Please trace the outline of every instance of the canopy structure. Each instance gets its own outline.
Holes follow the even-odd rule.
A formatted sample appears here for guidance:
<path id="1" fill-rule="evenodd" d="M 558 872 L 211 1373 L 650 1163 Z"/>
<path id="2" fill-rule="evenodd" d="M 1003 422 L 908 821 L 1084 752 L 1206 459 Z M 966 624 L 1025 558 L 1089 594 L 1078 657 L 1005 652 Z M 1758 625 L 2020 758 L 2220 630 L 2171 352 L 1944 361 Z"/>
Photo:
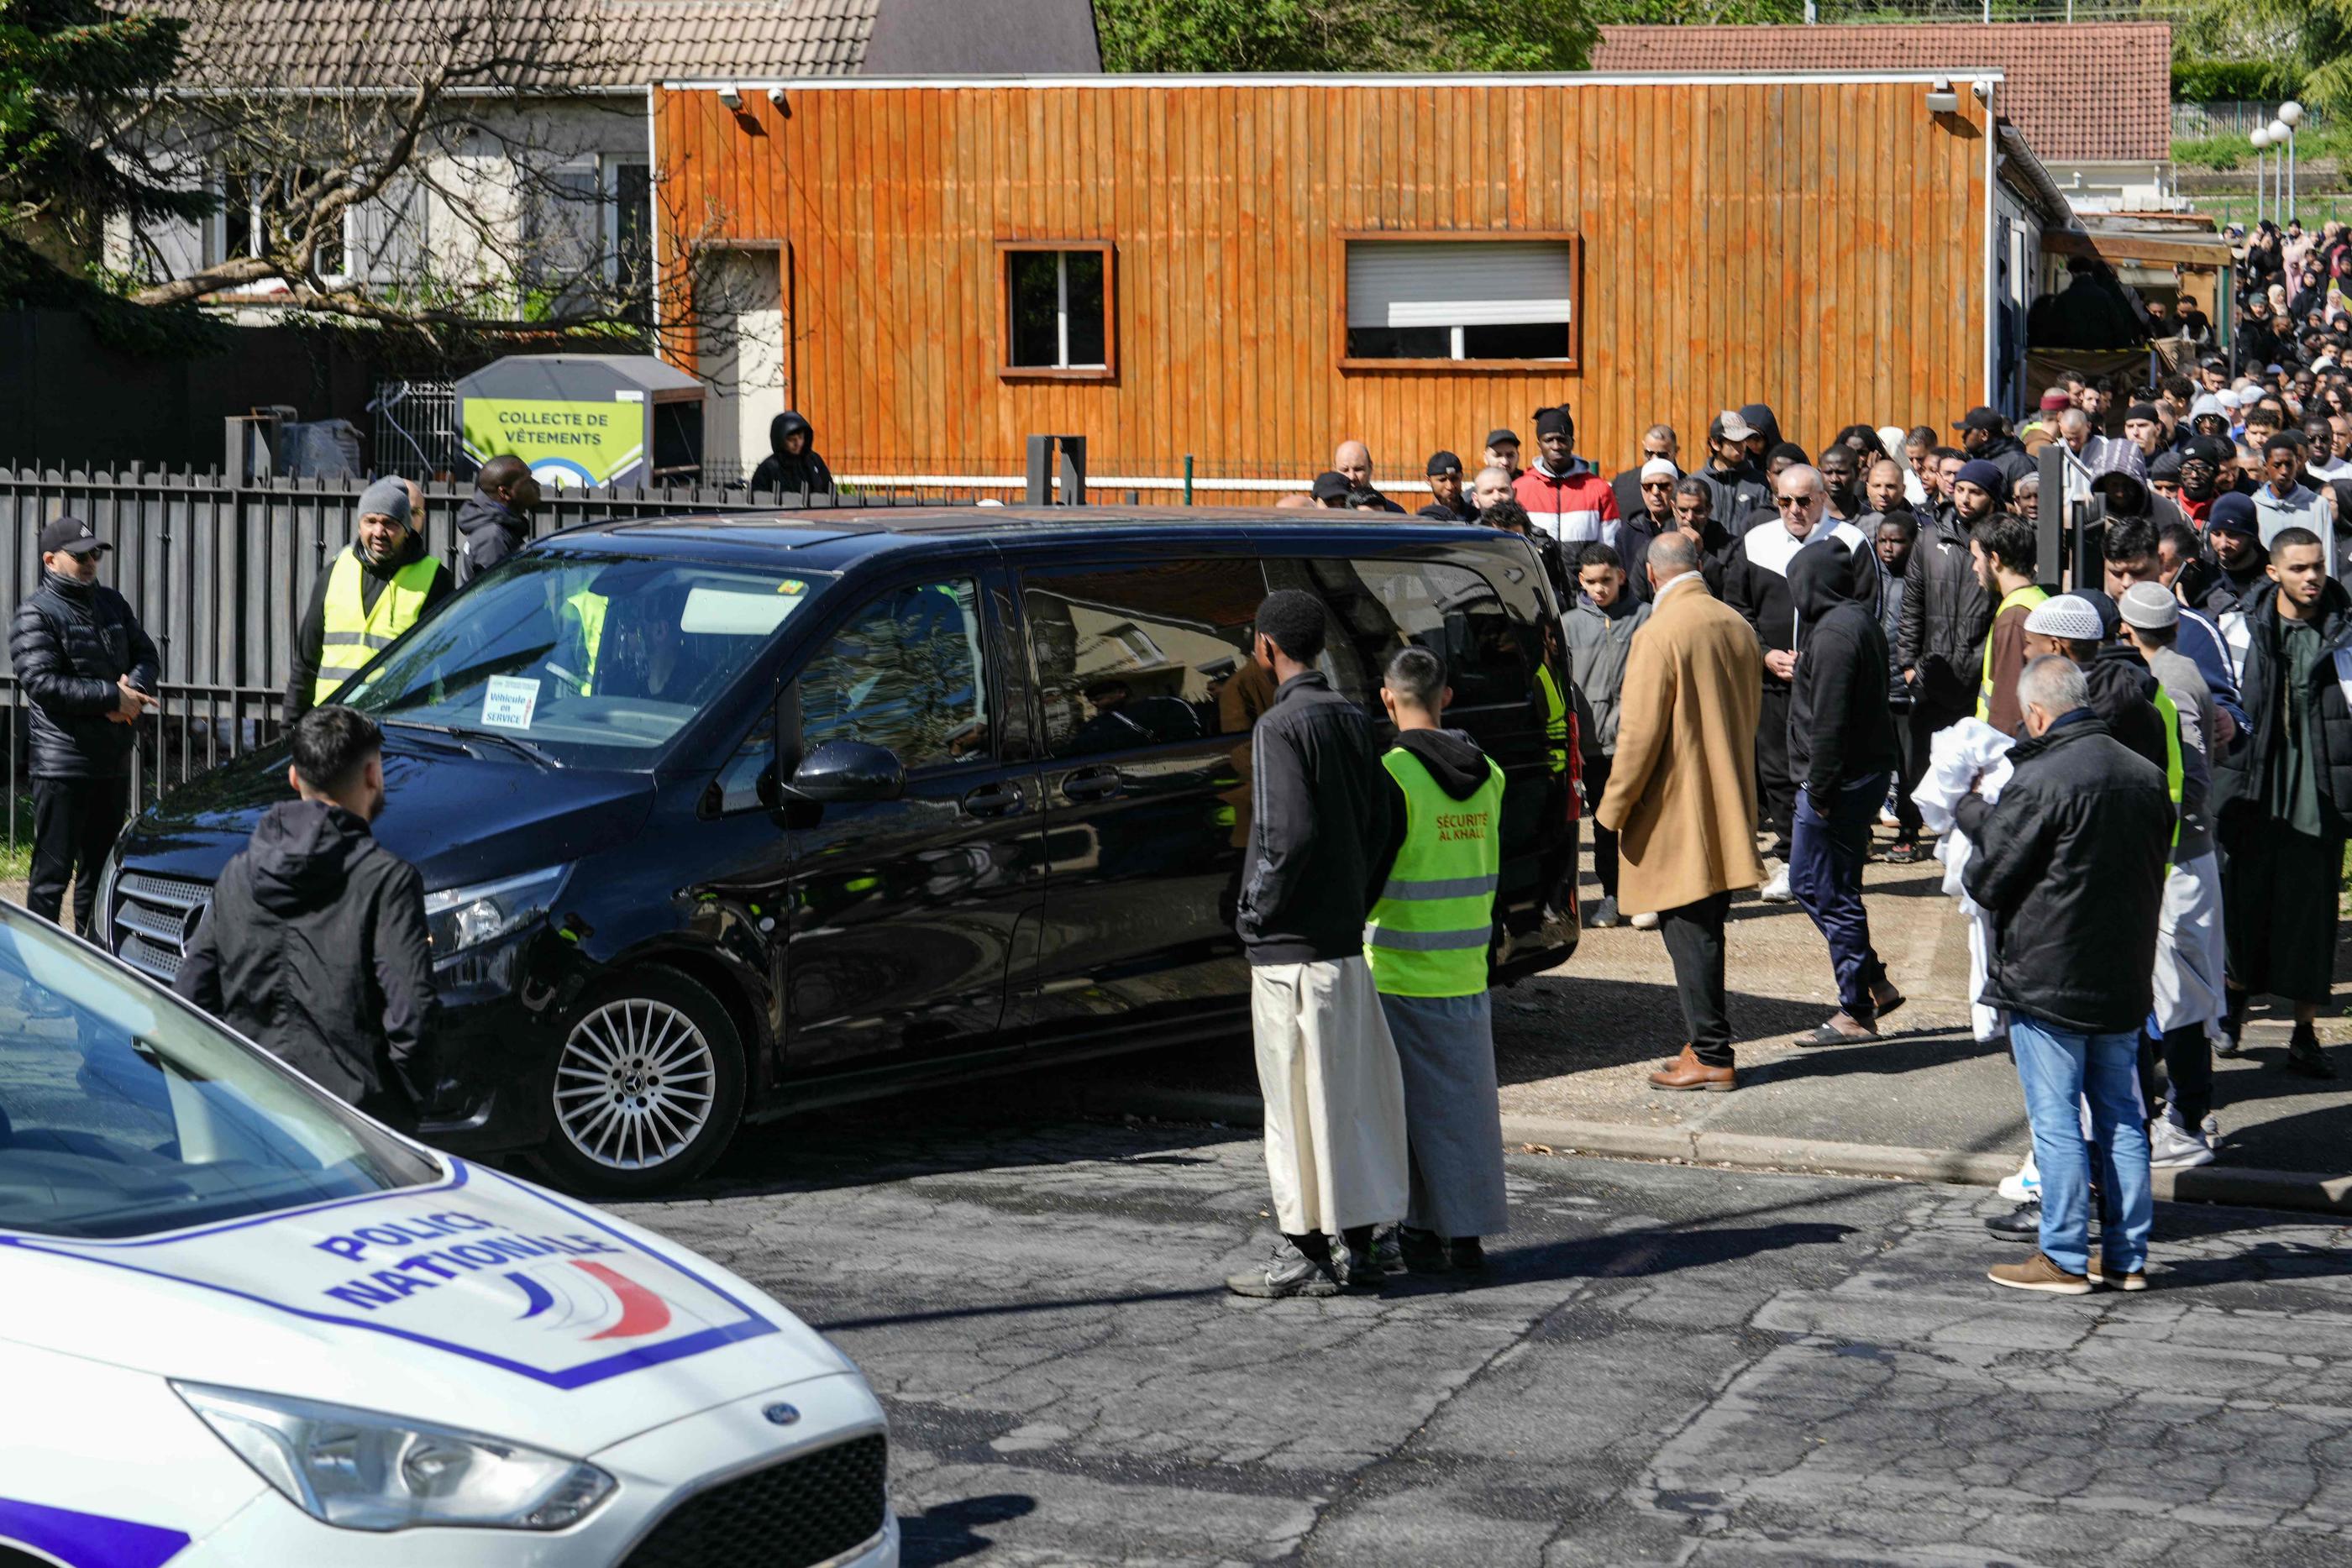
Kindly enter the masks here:
<path id="1" fill-rule="evenodd" d="M 478 465 L 499 455 L 520 455 L 544 486 L 561 487 L 641 485 L 697 476 L 702 451 L 705 386 L 701 381 L 651 355 L 524 355 L 504 357 L 457 382 L 460 428 L 466 455 Z"/>

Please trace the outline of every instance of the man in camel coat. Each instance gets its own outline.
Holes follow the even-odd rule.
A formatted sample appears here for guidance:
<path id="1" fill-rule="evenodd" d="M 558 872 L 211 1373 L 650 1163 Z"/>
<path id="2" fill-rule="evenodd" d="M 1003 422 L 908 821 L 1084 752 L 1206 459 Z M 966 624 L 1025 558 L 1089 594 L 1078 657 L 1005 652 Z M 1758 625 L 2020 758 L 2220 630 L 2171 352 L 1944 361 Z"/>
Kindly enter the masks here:
<path id="1" fill-rule="evenodd" d="M 1758 805 L 1753 760 L 1762 685 L 1762 655 L 1756 633 L 1742 616 L 1712 596 L 1701 576 L 1698 549 L 1686 534 L 1669 531 L 1651 544 L 1646 569 L 1654 591 L 1650 622 L 1633 640 L 1623 681 L 1617 752 L 1597 818 L 1621 838 L 1620 904 L 1627 914 L 1655 913 L 1673 963 L 1689 1038 L 1679 1056 L 1649 1080 L 1660 1089 L 1727 1092 L 1737 1085 L 1726 1002 L 1725 923 L 1732 892 L 1759 886 L 1764 872 L 1755 849 Z"/>

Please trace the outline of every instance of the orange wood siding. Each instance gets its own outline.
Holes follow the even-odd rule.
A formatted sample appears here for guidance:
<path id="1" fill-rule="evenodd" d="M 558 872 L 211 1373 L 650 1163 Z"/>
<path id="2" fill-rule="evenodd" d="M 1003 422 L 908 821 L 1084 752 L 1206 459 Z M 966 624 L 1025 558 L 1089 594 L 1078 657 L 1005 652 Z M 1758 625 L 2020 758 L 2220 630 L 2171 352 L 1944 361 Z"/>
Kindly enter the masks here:
<path id="1" fill-rule="evenodd" d="M 1565 400 L 1575 408 L 1580 448 L 1612 471 L 1624 465 L 1650 422 L 1675 424 L 1690 463 L 1716 410 L 1762 400 L 1810 451 L 1850 422 L 1946 426 L 1983 394 L 1985 149 L 1984 110 L 1964 91 L 1960 114 L 1930 117 L 1921 83 L 1763 82 L 1652 84 L 959 86 L 788 90 L 782 109 L 754 91 L 731 113 L 709 90 L 663 92 L 656 109 L 663 244 L 783 243 L 789 403 L 811 418 L 836 472 L 1017 474 L 1030 433 L 1083 434 L 1096 475 L 1175 475 L 1190 452 L 1204 476 L 1309 478 L 1344 436 L 1368 440 L 1385 477 L 1417 477 L 1431 449 L 1449 447 L 1475 465 L 1486 430 L 1511 425 L 1532 442 L 1531 410 Z M 1572 230 L 1582 238 L 1579 370 L 1341 370 L 1346 232 L 1437 230 L 1469 235 Z M 1105 381 L 1008 380 L 999 374 L 1001 240 L 1102 238 L 1115 246 L 1116 376 Z"/>

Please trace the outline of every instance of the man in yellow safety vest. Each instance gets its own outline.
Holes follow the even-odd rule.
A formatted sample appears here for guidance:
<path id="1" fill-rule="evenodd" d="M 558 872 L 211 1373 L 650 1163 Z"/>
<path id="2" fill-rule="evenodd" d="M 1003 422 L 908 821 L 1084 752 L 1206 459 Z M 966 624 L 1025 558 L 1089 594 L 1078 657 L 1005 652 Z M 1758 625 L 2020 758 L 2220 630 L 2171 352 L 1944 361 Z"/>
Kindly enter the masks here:
<path id="1" fill-rule="evenodd" d="M 1366 954 L 1402 1073 L 1410 1182 L 1401 1241 L 1404 1265 L 1415 1273 L 1483 1268 L 1482 1238 L 1506 1229 L 1507 1207 L 1488 984 L 1494 904 L 1499 873 L 1504 773 L 1465 733 L 1442 728 L 1443 709 L 1451 696 L 1442 660 L 1425 649 L 1409 645 L 1390 660 L 1381 696 L 1398 731 L 1397 744 L 1381 758 L 1391 785 L 1394 852 L 1366 924 Z"/>
<path id="2" fill-rule="evenodd" d="M 1986 595 L 1997 601 L 1995 614 L 1985 640 L 1976 716 L 2005 735 L 2015 735 L 2023 716 L 2016 696 L 2016 681 L 2027 660 L 2024 623 L 2029 613 L 2050 596 L 2035 580 L 2037 542 L 2033 526 L 2012 515 L 1997 512 L 1980 521 L 1971 532 L 1970 547 Z M 1963 476 L 1972 468 L 1991 468 L 1990 464 L 1964 466 Z"/>
<path id="3" fill-rule="evenodd" d="M 388 477 L 373 481 L 362 495 L 353 540 L 320 576 L 297 632 L 286 699 L 289 724 L 325 701 L 339 686 L 456 588 L 448 567 L 427 553 L 413 516 L 410 489 L 401 478 Z"/>

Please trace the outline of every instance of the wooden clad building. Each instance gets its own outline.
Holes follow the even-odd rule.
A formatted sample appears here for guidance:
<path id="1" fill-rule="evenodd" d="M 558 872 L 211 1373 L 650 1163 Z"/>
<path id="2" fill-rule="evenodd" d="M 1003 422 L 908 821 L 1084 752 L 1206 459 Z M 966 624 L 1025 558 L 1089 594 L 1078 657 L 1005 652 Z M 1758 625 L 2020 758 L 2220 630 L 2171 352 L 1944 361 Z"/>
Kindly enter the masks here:
<path id="1" fill-rule="evenodd" d="M 2063 207 L 2013 131 L 2000 135 L 1998 70 L 1951 82 L 1904 72 L 1748 77 L 1100 78 L 670 83 L 655 95 L 654 129 L 663 265 L 698 248 L 739 329 L 705 356 L 731 406 L 714 407 L 714 454 L 735 439 L 747 466 L 764 452 L 767 416 L 789 405 L 809 417 L 837 475 L 1015 476 L 1030 432 L 1085 434 L 1097 481 L 1171 479 L 1193 454 L 1203 476 L 1300 482 L 1327 465 L 1336 439 L 1365 438 L 1385 480 L 1415 480 L 1433 448 L 1475 459 L 1491 426 L 1532 434 L 1531 411 L 1565 401 L 1576 411 L 1579 449 L 1616 466 L 1653 420 L 1674 423 L 1692 454 L 1716 410 L 1762 400 L 1810 450 L 1849 422 L 1947 424 L 1970 403 L 2018 401 L 2023 336 L 2000 329 L 2035 291 L 2042 222 L 2063 223 Z"/>

